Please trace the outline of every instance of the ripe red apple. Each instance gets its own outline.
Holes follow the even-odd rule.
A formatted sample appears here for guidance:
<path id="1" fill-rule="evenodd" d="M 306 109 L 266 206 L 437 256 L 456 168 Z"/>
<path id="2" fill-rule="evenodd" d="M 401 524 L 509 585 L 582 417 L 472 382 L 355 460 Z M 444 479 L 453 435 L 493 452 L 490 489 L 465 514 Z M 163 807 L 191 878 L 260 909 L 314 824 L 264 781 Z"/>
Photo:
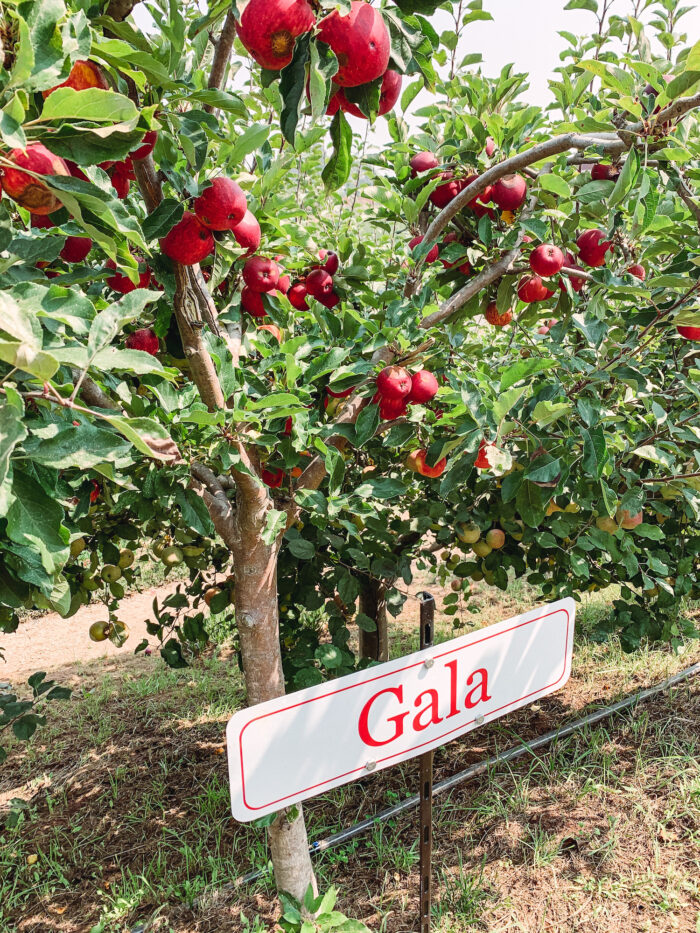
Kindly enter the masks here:
<path id="1" fill-rule="evenodd" d="M 63 204 L 49 189 L 45 183 L 22 170 L 26 169 L 39 175 L 54 176 L 69 176 L 70 172 L 64 160 L 54 154 L 41 143 L 29 143 L 25 150 L 17 148 L 12 150 L 7 154 L 6 159 L 15 164 L 18 168 L 2 168 L 2 188 L 6 195 L 22 207 L 37 215 L 47 215 L 59 209 Z"/>
<path id="2" fill-rule="evenodd" d="M 107 285 L 115 291 L 121 294 L 127 294 L 138 288 L 148 288 L 151 281 L 151 271 L 147 266 L 145 271 L 139 273 L 138 283 L 134 283 L 125 275 L 118 273 L 106 279 Z M 117 266 L 113 260 L 109 259 L 106 264 L 106 267 L 111 270 L 116 270 Z"/>
<path id="3" fill-rule="evenodd" d="M 110 176 L 111 183 L 115 190 L 119 199 L 124 200 L 128 195 L 130 190 L 131 176 L 129 170 L 124 163 L 117 163 L 111 171 Z"/>
<path id="4" fill-rule="evenodd" d="M 30 214 L 30 226 L 34 229 L 48 229 L 54 227 L 55 223 L 49 215 L 40 215 Z"/>
<path id="5" fill-rule="evenodd" d="M 512 310 L 508 310 L 501 314 L 498 311 L 497 303 L 493 300 L 488 306 L 484 316 L 488 323 L 495 327 L 501 328 L 509 324 L 513 318 Z"/>
<path id="6" fill-rule="evenodd" d="M 291 285 L 291 277 L 286 274 L 281 274 L 277 284 L 276 289 L 280 294 L 287 295 Z"/>
<path id="7" fill-rule="evenodd" d="M 618 176 L 620 172 L 619 167 L 604 163 L 595 163 L 591 169 L 591 180 L 615 180 Z"/>
<path id="8" fill-rule="evenodd" d="M 285 474 L 282 469 L 277 468 L 272 470 L 268 469 L 263 469 L 262 474 L 262 480 L 269 488 L 279 488 L 282 484 L 284 480 Z"/>
<path id="9" fill-rule="evenodd" d="M 631 530 L 640 525 L 643 521 L 643 514 L 641 511 L 633 514 L 627 509 L 618 509 L 616 515 L 616 519 L 620 527 L 627 530 Z"/>
<path id="10" fill-rule="evenodd" d="M 182 218 L 168 233 L 160 242 L 163 253 L 174 261 L 184 265 L 194 265 L 199 263 L 214 250 L 214 239 L 210 230 L 199 221 L 195 214 L 186 210 Z"/>
<path id="11" fill-rule="evenodd" d="M 331 94 L 326 112 L 327 115 L 334 116 L 341 107 L 340 89 L 338 89 L 333 93 Z"/>
<path id="12" fill-rule="evenodd" d="M 269 292 L 274 291 L 279 281 L 279 268 L 274 260 L 255 255 L 246 261 L 243 267 L 242 275 L 245 285 L 255 292 Z"/>
<path id="13" fill-rule="evenodd" d="M 263 325 L 259 325 L 257 329 L 259 331 L 265 331 L 270 333 L 280 344 L 281 342 L 281 331 L 276 325 L 272 324 L 265 324 Z M 290 432 L 285 431 L 285 433 L 291 433 L 291 426 L 290 428 Z M 291 422 L 291 417 L 287 420 Z"/>
<path id="14" fill-rule="evenodd" d="M 65 162 L 68 168 L 71 175 L 72 176 L 84 181 L 90 181 L 85 173 L 76 163 L 66 159 Z"/>
<path id="15" fill-rule="evenodd" d="M 408 403 L 424 404 L 430 401 L 436 396 L 439 387 L 438 382 L 434 374 L 426 370 L 421 370 L 412 375 L 412 382 L 410 392 L 406 399 Z"/>
<path id="16" fill-rule="evenodd" d="M 254 317 L 259 318 L 263 318 L 267 316 L 267 312 L 265 309 L 262 298 L 262 293 L 253 290 L 246 285 L 241 292 L 241 308 L 249 313 Z"/>
<path id="17" fill-rule="evenodd" d="M 391 399 L 380 396 L 378 400 L 380 417 L 382 421 L 390 421 L 403 416 L 407 411 L 407 402 L 405 398 L 395 399 Z"/>
<path id="18" fill-rule="evenodd" d="M 644 267 L 640 264 L 632 264 L 627 270 L 627 272 L 642 281 L 644 281 L 646 277 L 646 271 Z"/>
<path id="19" fill-rule="evenodd" d="M 230 229 L 239 246 L 247 250 L 248 254 L 255 252 L 259 248 L 261 241 L 261 231 L 260 226 L 255 216 L 248 210 L 246 210 L 243 219 L 236 225 Z"/>
<path id="20" fill-rule="evenodd" d="M 158 338 L 154 331 L 150 328 L 142 328 L 128 335 L 124 345 L 129 349 L 138 350 L 148 353 L 153 356 L 157 356 L 160 348 Z"/>
<path id="21" fill-rule="evenodd" d="M 414 472 L 416 472 L 423 476 L 430 478 L 437 478 L 443 473 L 447 465 L 447 459 L 443 458 L 432 467 L 426 463 L 427 452 L 424 448 L 410 454 L 406 462 L 406 466 Z"/>
<path id="22" fill-rule="evenodd" d="M 554 275 L 560 271 L 564 264 L 564 254 L 560 248 L 551 244 L 542 244 L 533 251 L 530 256 L 530 267 L 536 275 L 546 277 Z"/>
<path id="23" fill-rule="evenodd" d="M 145 133 L 140 146 L 131 152 L 131 158 L 137 160 L 142 160 L 148 157 L 153 151 L 159 134 L 154 130 L 150 130 Z"/>
<path id="24" fill-rule="evenodd" d="M 306 292 L 314 298 L 320 301 L 325 299 L 333 293 L 333 277 L 324 268 L 315 268 L 307 275 L 305 283 Z"/>
<path id="25" fill-rule="evenodd" d="M 62 259 L 68 263 L 78 263 L 83 261 L 89 253 L 92 247 L 92 239 L 85 237 L 73 236 L 69 236 L 59 254 Z"/>
<path id="26" fill-rule="evenodd" d="M 454 172 L 448 171 L 441 174 L 441 178 L 445 183 L 436 187 L 429 197 L 432 203 L 440 209 L 446 207 L 463 189 L 463 184 L 462 180 L 454 178 Z"/>
<path id="27" fill-rule="evenodd" d="M 578 293 L 585 286 L 586 280 L 580 277 L 566 275 L 572 286 L 573 292 Z M 567 252 L 565 264 L 568 268 L 581 268 L 576 261 L 576 259 L 571 252 Z M 562 291 L 566 290 L 563 277 L 560 277 L 559 283 Z"/>
<path id="28" fill-rule="evenodd" d="M 505 543 L 505 533 L 500 529 L 494 528 L 489 530 L 485 536 L 485 542 L 490 548 L 494 550 L 502 548 Z"/>
<path id="29" fill-rule="evenodd" d="M 194 202 L 194 211 L 200 222 L 210 229 L 219 231 L 226 230 L 231 230 L 241 224 L 247 212 L 247 202 L 245 194 L 238 184 L 233 180 L 224 176 L 217 176 Z"/>
<path id="30" fill-rule="evenodd" d="M 493 138 L 489 136 L 486 140 L 485 149 L 485 153 L 488 158 L 491 158 L 496 148 L 495 142 Z"/>
<path id="31" fill-rule="evenodd" d="M 412 386 L 412 379 L 410 373 L 404 368 L 397 365 L 391 365 L 386 367 L 378 374 L 376 382 L 378 392 L 384 398 L 394 400 L 403 400 L 410 394 Z"/>
<path id="32" fill-rule="evenodd" d="M 326 389 L 327 394 L 332 398 L 346 398 L 350 396 L 355 390 L 354 386 L 341 392 L 337 392 L 328 387 Z"/>
<path id="33" fill-rule="evenodd" d="M 42 92 L 43 97 L 46 98 L 56 90 L 63 87 L 69 87 L 77 91 L 92 88 L 109 89 L 110 86 L 101 68 L 93 62 L 86 60 L 77 60 L 73 65 L 68 77 L 65 82 Z"/>
<path id="34" fill-rule="evenodd" d="M 527 195 L 527 184 L 524 178 L 517 174 L 507 175 L 500 179 L 494 184 L 491 196 L 491 200 L 502 210 L 514 211 L 524 203 Z"/>
<path id="35" fill-rule="evenodd" d="M 677 330 L 680 335 L 686 339 L 693 341 L 700 341 L 700 326 L 678 325 Z"/>
<path id="36" fill-rule="evenodd" d="M 579 249 L 579 257 L 585 264 L 591 267 L 599 267 L 605 265 L 606 259 L 605 253 L 612 248 L 611 242 L 605 239 L 605 234 L 596 228 L 591 230 L 587 230 L 579 236 L 576 242 Z"/>
<path id="37" fill-rule="evenodd" d="M 339 69 L 333 78 L 334 82 L 342 87 L 353 87 L 373 81 L 385 73 L 388 67 L 391 49 L 390 36 L 380 11 L 361 0 L 352 0 L 350 12 L 343 16 L 336 9 L 320 21 L 319 39 L 329 45 L 338 59 Z"/>
<path id="38" fill-rule="evenodd" d="M 309 306 L 306 300 L 307 292 L 305 285 L 300 282 L 293 284 L 287 293 L 287 298 L 289 299 L 290 303 L 295 310 L 305 311 L 309 309 Z"/>
<path id="39" fill-rule="evenodd" d="M 326 254 L 325 261 L 322 267 L 332 276 L 336 274 L 339 268 L 339 258 L 337 253 L 331 251 Z"/>
<path id="40" fill-rule="evenodd" d="M 478 469 L 490 469 L 491 465 L 487 456 L 487 450 L 495 445 L 489 443 L 484 439 L 481 440 L 474 466 Z"/>
<path id="41" fill-rule="evenodd" d="M 532 303 L 546 300 L 554 294 L 545 284 L 539 276 L 534 275 L 525 278 L 519 283 L 518 290 L 518 298 L 522 301 L 528 303 Z"/>
<path id="42" fill-rule="evenodd" d="M 379 116 L 385 115 L 393 109 L 400 94 L 402 83 L 401 75 L 397 72 L 390 69 L 385 72 L 381 87 L 378 111 Z M 369 119 L 356 104 L 348 100 L 342 89 L 338 93 L 339 104 L 343 111 L 358 118 Z"/>
<path id="43" fill-rule="evenodd" d="M 434 245 L 427 254 L 424 260 L 426 264 L 431 264 L 437 260 L 439 251 L 437 243 Z M 422 236 L 417 236 L 410 240 L 408 246 L 411 251 L 423 241 L 424 237 Z"/>
<path id="44" fill-rule="evenodd" d="M 244 10 L 237 28 L 238 35 L 243 45 L 259 65 L 268 70 L 280 70 L 291 62 L 295 44 L 296 37 L 312 29 L 315 22 L 315 15 L 307 0 L 251 0 Z"/>
<path id="45" fill-rule="evenodd" d="M 412 157 L 409 164 L 411 169 L 411 174 L 414 178 L 419 174 L 436 168 L 440 163 L 437 157 L 432 152 L 424 151 L 416 154 Z"/>

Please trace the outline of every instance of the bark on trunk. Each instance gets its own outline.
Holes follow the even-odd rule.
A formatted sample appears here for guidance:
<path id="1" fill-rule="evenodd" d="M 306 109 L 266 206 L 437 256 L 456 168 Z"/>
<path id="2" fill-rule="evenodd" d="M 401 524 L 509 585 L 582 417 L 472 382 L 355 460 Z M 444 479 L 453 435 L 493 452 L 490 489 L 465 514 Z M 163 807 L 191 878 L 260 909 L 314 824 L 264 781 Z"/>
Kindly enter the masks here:
<path id="1" fill-rule="evenodd" d="M 375 631 L 371 632 L 360 630 L 359 637 L 360 658 L 383 662 L 389 660 L 388 628 L 388 621 L 386 601 L 386 587 L 378 581 L 371 578 L 365 578 L 362 582 L 359 600 L 359 606 L 360 612 L 366 615 L 374 621 L 376 625 Z"/>
<path id="2" fill-rule="evenodd" d="M 262 536 L 270 503 L 266 490 L 247 477 L 238 484 L 237 503 L 232 546 L 234 561 L 236 619 L 249 704 L 254 705 L 283 695 L 285 690 L 279 634 L 277 580 L 277 563 L 280 540 L 271 545 L 264 544 Z M 309 852 L 308 839 L 301 805 L 282 811 L 268 830 L 268 835 L 277 889 L 288 892 L 302 902 L 309 885 L 318 893 Z"/>

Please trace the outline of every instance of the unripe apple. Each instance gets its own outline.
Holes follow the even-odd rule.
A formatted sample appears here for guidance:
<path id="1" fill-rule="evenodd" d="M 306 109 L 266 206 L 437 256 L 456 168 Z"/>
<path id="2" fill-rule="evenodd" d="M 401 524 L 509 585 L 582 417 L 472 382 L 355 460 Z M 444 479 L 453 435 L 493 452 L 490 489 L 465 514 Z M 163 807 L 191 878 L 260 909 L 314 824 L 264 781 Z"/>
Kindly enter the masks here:
<path id="1" fill-rule="evenodd" d="M 242 275 L 245 285 L 255 292 L 264 293 L 274 291 L 279 281 L 279 268 L 274 260 L 256 255 L 246 261 L 243 267 Z"/>
<path id="2" fill-rule="evenodd" d="M 635 263 L 628 268 L 627 272 L 642 281 L 644 281 L 646 277 L 646 272 L 645 268 L 641 264 Z"/>
<path id="3" fill-rule="evenodd" d="M 87 60 L 77 60 L 73 65 L 66 81 L 42 92 L 42 96 L 46 98 L 59 88 L 68 87 L 78 91 L 90 88 L 109 89 L 109 84 L 102 69 L 94 62 Z"/>
<path id="4" fill-rule="evenodd" d="M 135 554 L 131 549 L 125 548 L 120 551 L 120 556 L 118 561 L 118 565 L 122 570 L 131 567 L 135 559 Z"/>
<path id="5" fill-rule="evenodd" d="M 63 159 L 55 155 L 41 143 L 29 143 L 25 149 L 13 149 L 4 157 L 18 168 L 2 168 L 2 188 L 6 195 L 22 207 L 37 215 L 47 215 L 59 209 L 63 205 L 58 197 L 51 192 L 45 183 L 22 170 L 26 169 L 39 175 L 52 176 L 69 176 L 70 172 Z"/>
<path id="6" fill-rule="evenodd" d="M 491 195 L 491 200 L 499 207 L 503 210 L 516 211 L 524 202 L 527 195 L 527 184 L 524 178 L 517 174 L 507 175 L 500 179 L 493 185 L 493 189 Z"/>
<path id="7" fill-rule="evenodd" d="M 258 64 L 266 70 L 277 71 L 283 68 L 291 62 L 297 37 L 313 28 L 315 21 L 315 16 L 312 8 L 306 0 L 251 0 L 244 10 L 237 27 L 238 36 L 244 46 Z"/>
<path id="8" fill-rule="evenodd" d="M 462 590 L 463 586 L 462 581 L 458 579 L 453 579 L 450 585 L 453 592 L 458 592 Z"/>
<path id="9" fill-rule="evenodd" d="M 437 260 L 439 250 L 436 242 L 424 258 L 424 262 L 427 264 L 431 264 Z M 410 240 L 408 245 L 410 252 L 423 241 L 424 237 L 422 236 L 417 236 Z"/>
<path id="10" fill-rule="evenodd" d="M 601 516 L 596 519 L 596 527 L 600 530 L 613 534 L 618 530 L 618 525 L 614 519 L 608 516 Z"/>
<path id="11" fill-rule="evenodd" d="M 125 342 L 126 349 L 138 350 L 147 353 L 153 356 L 157 356 L 160 349 L 159 340 L 154 331 L 150 328 L 143 328 L 129 334 Z"/>
<path id="12" fill-rule="evenodd" d="M 437 157 L 432 152 L 424 151 L 416 154 L 412 157 L 409 163 L 411 170 L 411 174 L 414 178 L 419 174 L 436 168 L 440 163 Z"/>
<path id="13" fill-rule="evenodd" d="M 184 559 L 184 554 L 180 547 L 176 546 L 168 546 L 163 549 L 160 555 L 161 562 L 167 567 L 174 567 L 183 563 Z"/>
<path id="14" fill-rule="evenodd" d="M 473 523 L 458 523 L 456 527 L 456 532 L 459 540 L 466 544 L 474 544 L 481 539 L 481 530 L 477 524 Z"/>
<path id="15" fill-rule="evenodd" d="M 391 365 L 386 367 L 378 374 L 376 382 L 378 392 L 383 398 L 393 400 L 405 400 L 410 393 L 412 388 L 412 379 L 410 374 L 405 368 L 395 365 Z"/>
<path id="16" fill-rule="evenodd" d="M 240 247 L 246 249 L 248 255 L 253 253 L 259 248 L 261 241 L 261 231 L 259 223 L 254 215 L 247 209 L 244 216 L 238 224 L 231 228 L 234 237 Z"/>
<path id="17" fill-rule="evenodd" d="M 485 537 L 486 544 L 493 550 L 502 548 L 505 543 L 505 534 L 501 529 L 493 528 L 488 531 Z"/>
<path id="18" fill-rule="evenodd" d="M 87 543 L 84 537 L 80 537 L 71 541 L 69 549 L 71 557 L 76 558 L 86 549 Z"/>
<path id="19" fill-rule="evenodd" d="M 472 549 L 475 555 L 481 558 L 487 557 L 492 551 L 492 547 L 483 540 L 479 540 L 473 544 Z"/>
<path id="20" fill-rule="evenodd" d="M 101 578 L 108 583 L 113 583 L 120 579 L 122 575 L 122 571 L 120 567 L 110 564 L 106 564 L 101 571 Z"/>
<path id="21" fill-rule="evenodd" d="M 430 401 L 436 396 L 439 387 L 438 382 L 434 374 L 426 370 L 421 370 L 412 375 L 410 392 L 406 399 L 407 403 L 424 404 Z"/>
<path id="22" fill-rule="evenodd" d="M 108 621 L 99 621 L 92 624 L 89 629 L 89 638 L 94 642 L 101 642 L 107 639 L 111 633 L 112 627 Z"/>
<path id="23" fill-rule="evenodd" d="M 500 314 L 498 310 L 497 303 L 494 301 L 488 305 L 484 316 L 487 322 L 493 326 L 499 328 L 507 326 L 513 319 L 513 315 L 512 310 L 508 310 Z"/>
<path id="24" fill-rule="evenodd" d="M 214 177 L 194 203 L 194 212 L 200 222 L 209 229 L 219 231 L 231 230 L 242 222 L 246 214 L 247 202 L 245 194 L 236 181 L 224 176 Z"/>
<path id="25" fill-rule="evenodd" d="M 531 268 L 536 275 L 547 277 L 557 274 L 562 268 L 564 264 L 564 254 L 560 248 L 552 244 L 541 244 L 531 253 L 529 262 Z"/>
<path id="26" fill-rule="evenodd" d="M 390 35 L 380 11 L 361 0 L 352 0 L 349 14 L 341 15 L 338 10 L 334 10 L 320 21 L 318 38 L 329 46 L 338 60 L 339 68 L 332 80 L 342 87 L 353 87 L 373 81 L 383 75 L 388 67 L 391 50 Z"/>
<path id="27" fill-rule="evenodd" d="M 220 587 L 216 586 L 212 586 L 206 590 L 203 597 L 206 604 L 209 608 L 211 605 L 211 603 L 215 597 L 219 596 L 223 591 Z"/>
<path id="28" fill-rule="evenodd" d="M 599 267 L 605 265 L 606 259 L 605 253 L 612 248 L 612 243 L 605 238 L 605 234 L 601 231 L 597 229 L 587 230 L 578 237 L 576 242 L 579 249 L 579 257 L 585 264 L 591 267 Z"/>

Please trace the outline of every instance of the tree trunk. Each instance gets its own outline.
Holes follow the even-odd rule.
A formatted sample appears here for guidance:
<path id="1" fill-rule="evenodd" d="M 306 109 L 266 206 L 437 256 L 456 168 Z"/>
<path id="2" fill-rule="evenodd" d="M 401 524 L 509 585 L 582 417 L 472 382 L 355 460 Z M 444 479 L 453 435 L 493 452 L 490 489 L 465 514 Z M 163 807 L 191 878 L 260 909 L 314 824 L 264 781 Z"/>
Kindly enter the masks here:
<path id="1" fill-rule="evenodd" d="M 361 582 L 359 605 L 360 612 L 366 615 L 376 623 L 376 629 L 372 632 L 367 632 L 360 629 L 359 638 L 359 648 L 361 658 L 382 662 L 389 660 L 388 623 L 386 600 L 386 588 L 384 584 L 366 576 Z"/>
<path id="2" fill-rule="evenodd" d="M 262 537 L 271 503 L 266 490 L 249 477 L 238 483 L 237 504 L 232 545 L 235 581 L 235 612 L 249 705 L 254 705 L 283 695 L 285 690 L 279 634 L 277 579 L 277 567 L 280 539 L 271 545 L 265 544 Z M 316 895 L 317 887 L 309 853 L 308 840 L 301 804 L 281 811 L 268 833 L 276 885 L 302 902 L 310 884 Z"/>

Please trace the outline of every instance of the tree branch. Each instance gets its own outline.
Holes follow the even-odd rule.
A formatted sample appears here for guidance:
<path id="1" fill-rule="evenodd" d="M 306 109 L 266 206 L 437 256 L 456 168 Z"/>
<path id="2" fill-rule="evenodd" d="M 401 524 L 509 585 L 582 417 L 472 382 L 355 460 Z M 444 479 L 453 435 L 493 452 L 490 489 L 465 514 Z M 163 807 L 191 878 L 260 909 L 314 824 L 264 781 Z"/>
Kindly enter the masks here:
<path id="1" fill-rule="evenodd" d="M 217 532 L 224 542 L 230 547 L 234 537 L 235 529 L 235 513 L 232 503 L 228 500 L 225 490 L 214 473 L 209 468 L 202 464 L 193 462 L 190 469 L 193 479 L 192 486 L 203 498 Z"/>
<path id="2" fill-rule="evenodd" d="M 141 0 L 110 0 L 105 11 L 107 16 L 111 17 L 115 22 L 120 22 L 127 18 L 131 13 L 133 9 Z"/>
<path id="3" fill-rule="evenodd" d="M 226 15 L 215 49 L 208 85 L 209 89 L 220 89 L 224 79 L 236 33 L 236 21 L 233 8 L 230 8 Z M 203 108 L 208 112 L 213 112 L 215 108 L 208 104 Z"/>

